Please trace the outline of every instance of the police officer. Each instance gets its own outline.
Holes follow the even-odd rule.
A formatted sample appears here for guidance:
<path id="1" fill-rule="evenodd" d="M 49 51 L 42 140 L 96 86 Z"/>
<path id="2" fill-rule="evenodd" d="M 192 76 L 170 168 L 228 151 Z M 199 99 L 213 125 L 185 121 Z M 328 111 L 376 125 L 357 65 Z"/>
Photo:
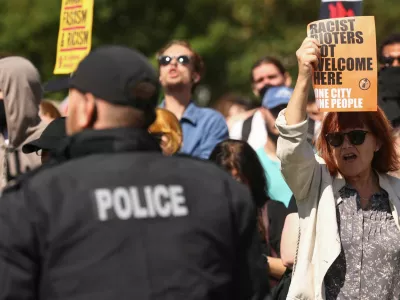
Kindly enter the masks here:
<path id="1" fill-rule="evenodd" d="M 249 191 L 211 163 L 185 157 L 164 157 L 156 140 L 148 133 L 147 128 L 154 120 L 159 88 L 156 73 L 144 56 L 134 50 L 117 46 L 103 46 L 94 51 L 83 60 L 69 81 L 69 115 L 66 120 L 67 142 L 60 153 L 69 160 L 56 164 L 48 163 L 7 189 L 0 200 L 0 299 L 66 299 L 70 300 L 137 299 L 262 299 L 266 291 L 261 289 L 268 274 L 252 259 L 258 248 L 253 238 L 255 230 L 255 214 Z"/>

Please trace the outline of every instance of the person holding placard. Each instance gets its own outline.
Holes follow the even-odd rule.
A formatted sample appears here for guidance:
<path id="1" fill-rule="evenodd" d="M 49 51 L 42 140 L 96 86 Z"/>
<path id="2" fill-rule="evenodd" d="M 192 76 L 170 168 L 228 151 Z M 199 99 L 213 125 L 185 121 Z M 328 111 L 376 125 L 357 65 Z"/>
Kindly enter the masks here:
<path id="1" fill-rule="evenodd" d="M 307 128 L 306 109 L 308 92 L 311 85 L 313 71 L 317 68 L 320 55 L 320 44 L 316 39 L 306 38 L 297 52 L 299 71 L 296 87 L 286 110 L 282 111 L 278 117 L 276 124 L 280 134 L 278 141 L 277 153 L 282 165 L 282 172 L 297 201 L 301 230 L 291 286 L 287 299 L 397 299 L 400 294 L 400 231 L 398 211 L 400 207 L 400 180 L 386 174 L 399 168 L 399 161 L 396 153 L 390 124 L 381 109 L 371 112 L 328 112 L 321 125 L 321 133 L 317 141 L 317 152 L 320 156 L 315 156 L 310 145 L 307 141 Z"/>

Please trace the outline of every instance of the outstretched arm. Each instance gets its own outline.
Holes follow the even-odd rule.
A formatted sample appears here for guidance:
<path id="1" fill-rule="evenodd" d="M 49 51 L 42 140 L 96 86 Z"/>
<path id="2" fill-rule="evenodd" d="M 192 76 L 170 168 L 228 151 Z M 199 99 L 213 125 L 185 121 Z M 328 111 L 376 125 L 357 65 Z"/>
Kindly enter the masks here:
<path id="1" fill-rule="evenodd" d="M 316 161 L 312 147 L 307 141 L 308 126 L 306 109 L 309 90 L 312 82 L 312 74 L 313 68 L 317 66 L 320 55 L 319 43 L 314 39 L 306 38 L 299 49 L 296 53 L 298 61 L 299 74 L 293 94 L 286 109 L 280 113 L 277 119 L 276 124 L 280 134 L 278 141 L 277 154 L 281 162 L 282 173 L 288 185 L 292 191 L 297 201 L 301 201 L 307 198 L 311 189 L 311 185 L 315 176 L 319 175 L 315 173 L 319 165 Z"/>

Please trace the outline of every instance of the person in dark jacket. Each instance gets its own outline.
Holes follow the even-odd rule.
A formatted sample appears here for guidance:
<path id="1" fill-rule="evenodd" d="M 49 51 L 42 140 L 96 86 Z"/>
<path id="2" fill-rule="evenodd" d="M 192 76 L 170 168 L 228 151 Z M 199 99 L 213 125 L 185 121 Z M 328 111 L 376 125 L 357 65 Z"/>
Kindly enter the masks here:
<path id="1" fill-rule="evenodd" d="M 72 300 L 149 299 L 263 299 L 268 291 L 263 288 L 265 270 L 259 270 L 253 259 L 256 250 L 254 233 L 256 229 L 255 210 L 249 190 L 212 163 L 186 157 L 163 157 L 158 141 L 148 133 L 148 126 L 155 120 L 155 110 L 159 92 L 157 75 L 145 57 L 137 51 L 118 46 L 103 46 L 90 53 L 80 64 L 68 81 L 69 91 L 69 115 L 66 121 L 66 131 L 69 136 L 59 151 L 62 160 L 44 165 L 39 169 L 21 178 L 3 192 L 0 203 L 0 299 Z"/>
<path id="2" fill-rule="evenodd" d="M 41 159 L 42 164 L 49 162 L 52 158 L 52 153 L 56 152 L 59 147 L 66 137 L 65 121 L 65 117 L 61 117 L 53 120 L 49 124 L 42 133 L 39 138 L 23 145 L 22 150 L 25 154 L 36 152 L 35 153 L 42 158 Z"/>

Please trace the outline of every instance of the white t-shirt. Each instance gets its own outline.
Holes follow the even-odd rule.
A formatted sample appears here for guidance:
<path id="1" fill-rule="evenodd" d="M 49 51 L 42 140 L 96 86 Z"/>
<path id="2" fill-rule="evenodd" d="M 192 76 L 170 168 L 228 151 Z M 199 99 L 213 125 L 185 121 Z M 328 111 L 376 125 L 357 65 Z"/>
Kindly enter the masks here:
<path id="1" fill-rule="evenodd" d="M 247 141 L 253 149 L 257 151 L 259 149 L 264 147 L 267 141 L 268 134 L 264 119 L 261 111 L 257 110 L 254 114 L 251 125 L 251 128 L 249 136 L 248 141 Z M 244 120 L 239 120 L 234 123 L 231 128 L 229 134 L 231 139 L 242 140 L 242 132 Z M 318 136 L 320 131 L 321 123 L 320 121 L 315 121 L 314 126 L 314 138 L 316 139 Z"/>
<path id="2" fill-rule="evenodd" d="M 261 111 L 258 110 L 254 113 L 251 125 L 251 129 L 248 140 L 249 145 L 255 150 L 257 150 L 265 146 L 267 139 L 268 135 L 264 119 Z M 229 133 L 231 139 L 242 140 L 242 132 L 244 120 L 239 120 L 233 124 Z"/>

